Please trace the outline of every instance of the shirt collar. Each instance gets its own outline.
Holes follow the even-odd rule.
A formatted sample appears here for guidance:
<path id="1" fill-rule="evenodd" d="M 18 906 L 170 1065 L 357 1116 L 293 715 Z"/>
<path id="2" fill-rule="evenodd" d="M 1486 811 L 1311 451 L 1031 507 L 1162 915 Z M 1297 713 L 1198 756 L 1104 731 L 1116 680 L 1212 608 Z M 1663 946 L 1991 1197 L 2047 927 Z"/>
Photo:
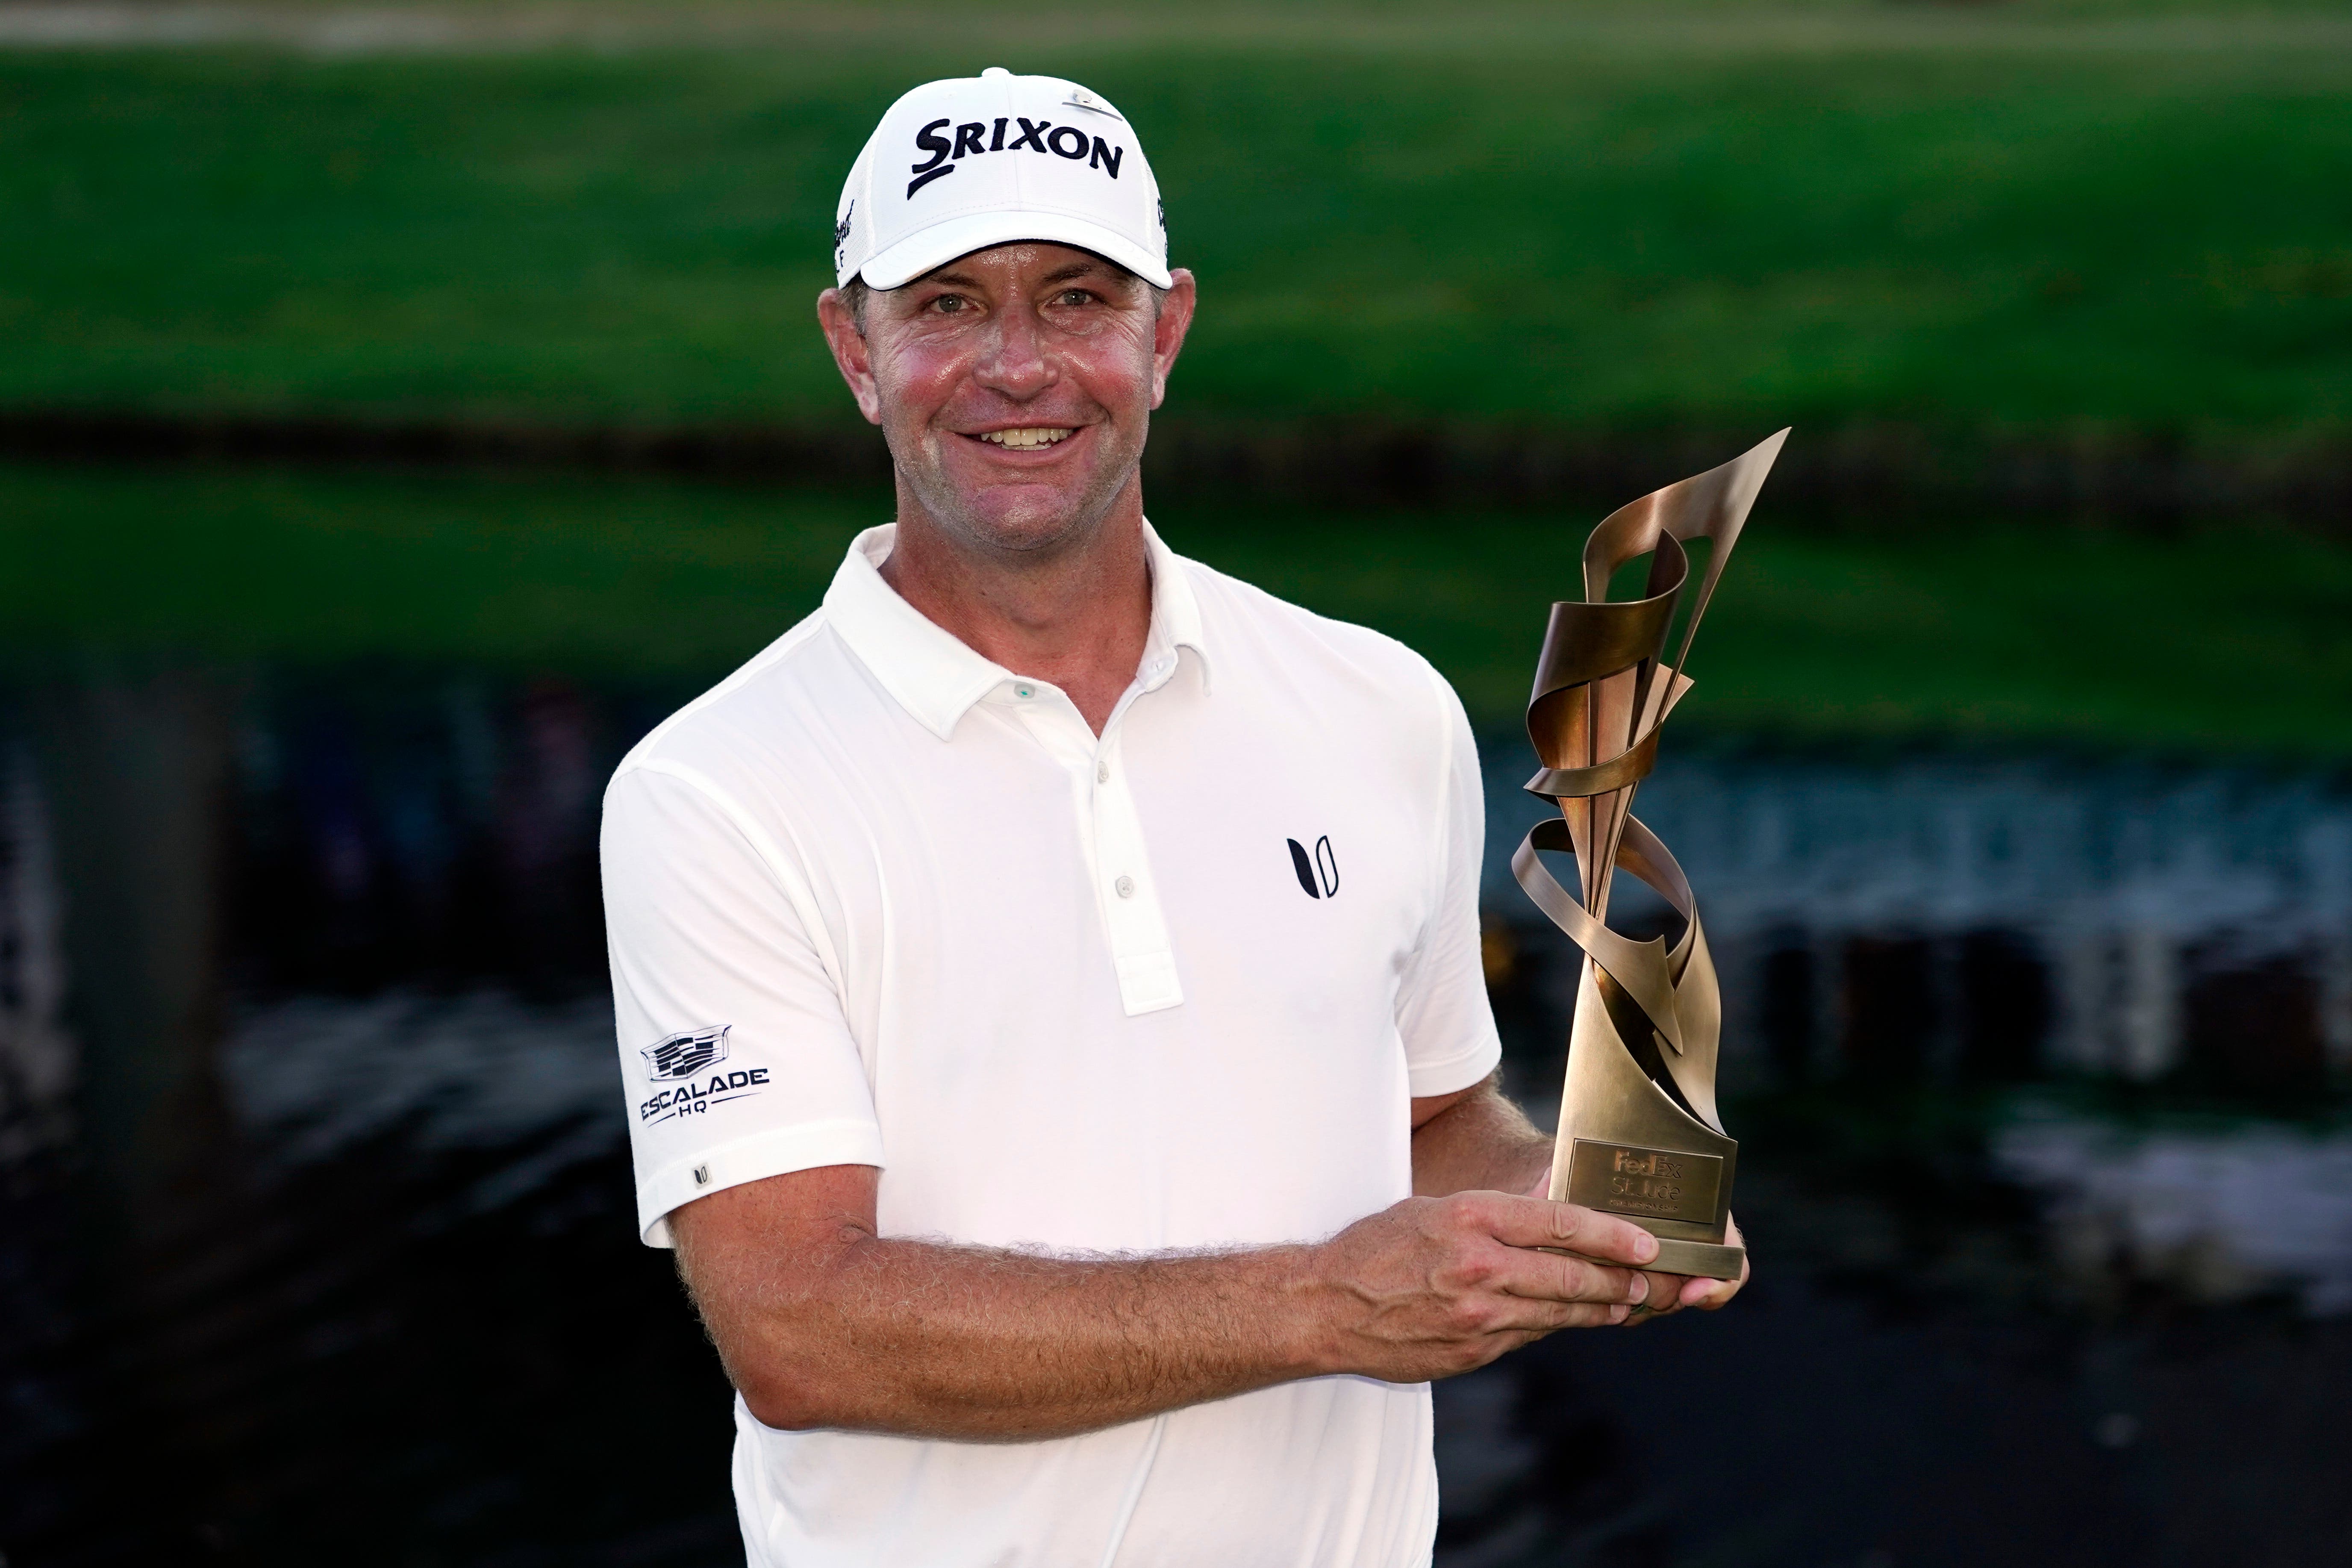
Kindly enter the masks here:
<path id="1" fill-rule="evenodd" d="M 900 597 L 879 574 L 895 543 L 896 524 L 865 530 L 854 539 L 823 600 L 828 623 L 898 703 L 941 740 L 947 740 L 969 708 L 1016 677 L 931 621 Z M 1183 564 L 1147 521 L 1142 524 L 1152 587 L 1151 618 L 1138 679 L 1153 689 L 1172 675 L 1180 651 L 1190 650 L 1198 662 L 1202 688 L 1207 689 L 1208 671 L 1198 603 Z"/>

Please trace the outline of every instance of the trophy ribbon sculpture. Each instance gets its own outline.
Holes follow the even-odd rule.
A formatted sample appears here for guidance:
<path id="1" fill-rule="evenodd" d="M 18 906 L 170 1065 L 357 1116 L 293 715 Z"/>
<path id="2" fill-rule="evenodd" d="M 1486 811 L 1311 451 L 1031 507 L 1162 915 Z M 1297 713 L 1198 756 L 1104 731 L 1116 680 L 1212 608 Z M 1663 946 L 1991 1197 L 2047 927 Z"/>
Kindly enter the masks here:
<path id="1" fill-rule="evenodd" d="M 1555 1147 L 1550 1196 L 1631 1218 L 1660 1239 L 1654 1270 L 1728 1279 L 1740 1277 L 1744 1249 L 1726 1243 L 1738 1143 L 1723 1131 L 1714 1093 L 1721 1011 L 1717 976 L 1688 879 L 1663 843 L 1629 811 L 1637 784 L 1653 768 L 1660 726 L 1693 683 L 1683 670 L 1693 637 L 1751 506 L 1789 432 L 1784 429 L 1730 463 L 1656 491 L 1612 513 L 1592 531 L 1582 552 L 1584 599 L 1553 605 L 1526 723 L 1542 767 L 1526 789 L 1558 804 L 1561 816 L 1539 823 L 1514 854 L 1513 870 L 1525 891 L 1583 952 Z M 1662 895 L 1685 922 L 1678 941 L 1632 942 L 1605 924 L 1613 871 L 1621 867 Z M 1671 659 L 1664 646 L 1691 582 L 1686 541 L 1704 538 L 1711 544 Z M 1644 597 L 1610 603 L 1609 587 L 1619 567 L 1649 554 Z M 1544 850 L 1572 850 L 1579 869 L 1580 900 L 1569 894 L 1537 855 Z"/>

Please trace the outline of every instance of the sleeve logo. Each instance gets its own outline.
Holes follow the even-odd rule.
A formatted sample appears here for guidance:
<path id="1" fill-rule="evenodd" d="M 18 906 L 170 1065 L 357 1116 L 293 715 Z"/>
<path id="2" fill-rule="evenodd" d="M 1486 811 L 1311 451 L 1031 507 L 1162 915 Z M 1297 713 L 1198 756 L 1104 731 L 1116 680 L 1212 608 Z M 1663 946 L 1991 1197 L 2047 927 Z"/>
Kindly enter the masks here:
<path id="1" fill-rule="evenodd" d="M 770 1068 L 762 1068 L 710 1072 L 706 1079 L 700 1075 L 729 1056 L 728 1037 L 732 1026 L 719 1026 L 676 1034 L 639 1050 L 654 1080 L 676 1083 L 675 1088 L 659 1088 L 638 1106 L 641 1123 L 651 1124 L 707 1112 L 713 1106 L 755 1094 L 770 1085 Z"/>
<path id="2" fill-rule="evenodd" d="M 685 1079 L 729 1056 L 727 1038 L 732 1026 L 719 1026 L 672 1035 L 652 1046 L 640 1047 L 640 1054 L 646 1060 L 650 1077 L 656 1079 Z"/>

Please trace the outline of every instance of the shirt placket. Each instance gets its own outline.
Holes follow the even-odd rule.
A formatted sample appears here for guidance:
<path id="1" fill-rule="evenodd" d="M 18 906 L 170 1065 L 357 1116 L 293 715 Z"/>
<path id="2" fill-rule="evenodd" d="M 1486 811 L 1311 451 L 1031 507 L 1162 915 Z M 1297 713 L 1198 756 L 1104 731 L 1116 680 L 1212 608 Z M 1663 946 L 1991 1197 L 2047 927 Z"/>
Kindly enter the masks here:
<path id="1" fill-rule="evenodd" d="M 1135 1016 L 1181 1005 L 1183 997 L 1158 887 L 1119 744 L 1125 721 L 1136 699 L 1163 685 L 1173 664 L 1172 655 L 1147 663 L 1139 683 L 1125 695 L 1097 738 L 1062 691 L 1036 682 L 1014 682 L 1013 709 L 1026 729 L 1068 776 L 1077 828 L 1126 1015 Z"/>

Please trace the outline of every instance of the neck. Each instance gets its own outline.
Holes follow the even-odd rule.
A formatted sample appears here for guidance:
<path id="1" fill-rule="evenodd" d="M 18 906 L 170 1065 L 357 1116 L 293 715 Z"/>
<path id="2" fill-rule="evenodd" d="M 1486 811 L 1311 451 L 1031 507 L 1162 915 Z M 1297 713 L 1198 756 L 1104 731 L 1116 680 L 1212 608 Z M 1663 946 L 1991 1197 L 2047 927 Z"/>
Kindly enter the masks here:
<path id="1" fill-rule="evenodd" d="M 895 543 L 880 572 L 886 582 L 915 609 L 984 657 L 1017 675 L 1054 685 L 1067 693 L 1091 728 L 1098 734 L 1135 676 L 1149 633 L 1151 595 L 1139 483 L 1131 479 L 1102 520 L 1080 538 L 1033 552 L 976 548 L 939 524 L 902 487 Z"/>

